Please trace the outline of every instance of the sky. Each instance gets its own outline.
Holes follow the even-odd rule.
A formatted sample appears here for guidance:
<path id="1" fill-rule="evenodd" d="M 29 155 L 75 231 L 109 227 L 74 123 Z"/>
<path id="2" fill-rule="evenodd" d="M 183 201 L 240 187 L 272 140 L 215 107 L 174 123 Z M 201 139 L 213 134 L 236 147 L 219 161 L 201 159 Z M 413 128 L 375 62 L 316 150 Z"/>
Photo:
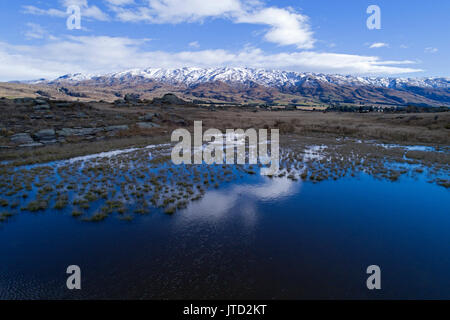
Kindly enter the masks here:
<path id="1" fill-rule="evenodd" d="M 294 0 L 45 0 L 1 0 L 0 7 L 0 81 L 51 79 L 71 73 L 103 74 L 137 68 L 223 67 L 221 66 L 273 69 L 292 71 L 371 76 L 430 77 L 449 77 L 450 29 L 450 0 L 421 1 L 417 0 Z M 74 6 L 80 10 L 80 28 L 73 28 L 78 20 L 72 17 Z M 374 5 L 379 8 L 379 19 L 375 19 L 374 11 L 367 8 Z M 379 21 L 379 28 L 368 28 L 367 19 L 373 24 Z"/>

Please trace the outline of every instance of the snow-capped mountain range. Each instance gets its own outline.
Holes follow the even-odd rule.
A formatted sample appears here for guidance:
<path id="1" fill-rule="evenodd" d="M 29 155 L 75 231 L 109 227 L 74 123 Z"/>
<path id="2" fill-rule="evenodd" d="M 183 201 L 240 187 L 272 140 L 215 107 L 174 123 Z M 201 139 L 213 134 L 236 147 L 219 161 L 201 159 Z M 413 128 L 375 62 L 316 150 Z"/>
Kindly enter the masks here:
<path id="1" fill-rule="evenodd" d="M 169 92 L 177 94 L 187 99 L 205 101 L 243 103 L 288 103 L 292 104 L 305 103 L 339 103 L 393 105 L 450 106 L 450 78 L 442 77 L 416 78 L 384 77 L 368 77 L 349 75 L 332 75 L 313 73 L 232 67 L 210 68 L 199 68 L 188 67 L 176 69 L 148 68 L 131 70 L 106 74 L 68 74 L 53 80 L 40 80 L 26 83 L 41 86 L 41 91 L 56 89 L 60 94 L 70 92 L 74 97 L 84 96 L 94 99 L 101 98 L 116 99 L 124 94 L 132 92 L 147 98 L 152 98 Z"/>
<path id="2" fill-rule="evenodd" d="M 86 81 L 107 80 L 119 82 L 124 82 L 134 79 L 149 80 L 171 84 L 176 84 L 193 85 L 220 81 L 228 84 L 239 83 L 248 83 L 252 82 L 263 86 L 272 87 L 297 86 L 306 82 L 317 82 L 356 87 L 357 86 L 368 86 L 385 88 L 400 89 L 410 87 L 414 87 L 436 89 L 450 89 L 450 78 L 439 77 L 419 78 L 370 77 L 366 77 L 346 75 L 332 75 L 272 70 L 244 68 L 231 68 L 227 67 L 219 68 L 194 68 L 169 69 L 154 68 L 142 69 L 136 69 L 120 72 L 101 75 L 78 74 L 69 74 L 50 81 L 38 81 L 38 83 L 58 83 L 63 82 L 72 83 L 77 83 Z"/>

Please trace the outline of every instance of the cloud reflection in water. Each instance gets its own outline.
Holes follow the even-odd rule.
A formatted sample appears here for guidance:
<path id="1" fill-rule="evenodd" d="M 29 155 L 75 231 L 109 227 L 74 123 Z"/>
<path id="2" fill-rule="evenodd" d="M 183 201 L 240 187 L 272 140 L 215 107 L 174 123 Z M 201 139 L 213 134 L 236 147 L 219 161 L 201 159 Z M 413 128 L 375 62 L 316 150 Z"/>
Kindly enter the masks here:
<path id="1" fill-rule="evenodd" d="M 187 209 L 180 211 L 175 224 L 177 228 L 184 228 L 193 224 L 209 223 L 214 224 L 228 219 L 232 219 L 240 218 L 244 226 L 248 228 L 252 228 L 257 224 L 258 218 L 257 202 L 266 202 L 279 201 L 280 199 L 288 197 L 299 192 L 302 185 L 302 181 L 293 181 L 285 177 L 281 178 L 270 178 L 261 176 L 261 182 L 257 184 L 238 184 L 222 190 L 209 190 L 201 200 L 190 204 Z"/>

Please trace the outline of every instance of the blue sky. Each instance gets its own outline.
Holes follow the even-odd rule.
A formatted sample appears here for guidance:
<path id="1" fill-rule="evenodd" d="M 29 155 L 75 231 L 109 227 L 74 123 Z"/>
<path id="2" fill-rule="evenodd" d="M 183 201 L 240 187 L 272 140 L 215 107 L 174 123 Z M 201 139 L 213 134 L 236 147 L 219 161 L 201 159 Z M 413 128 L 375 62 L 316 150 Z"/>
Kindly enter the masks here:
<path id="1" fill-rule="evenodd" d="M 343 1 L 329 0 L 94 0 L 49 0 L 45 1 L 17 0 L 0 2 L 0 81 L 52 78 L 68 73 L 105 73 L 147 67 L 177 68 L 187 66 L 207 67 L 233 66 L 329 73 L 414 77 L 450 75 L 449 58 L 450 0 L 423 1 L 415 0 L 347 0 Z M 369 5 L 378 5 L 381 11 L 381 30 L 369 30 L 365 24 L 369 14 L 365 11 Z M 81 30 L 68 30 L 66 8 L 76 4 L 81 10 Z"/>

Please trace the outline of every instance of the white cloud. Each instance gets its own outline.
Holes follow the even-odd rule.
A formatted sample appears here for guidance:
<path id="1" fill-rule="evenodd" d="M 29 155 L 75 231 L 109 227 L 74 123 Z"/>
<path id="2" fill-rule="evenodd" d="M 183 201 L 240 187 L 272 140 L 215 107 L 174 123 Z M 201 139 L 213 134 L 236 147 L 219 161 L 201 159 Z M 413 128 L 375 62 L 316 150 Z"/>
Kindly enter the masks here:
<path id="1" fill-rule="evenodd" d="M 118 19 L 125 22 L 131 22 L 166 23 L 170 23 L 174 24 L 184 22 L 202 22 L 205 18 L 216 17 L 229 17 L 231 14 L 242 11 L 240 0 L 225 0 L 215 1 L 193 0 L 148 0 L 148 5 L 143 6 L 123 7 L 129 3 L 119 0 L 119 4 L 114 5 L 115 0 L 105 0 L 111 5 L 110 9 L 114 11 Z"/>
<path id="2" fill-rule="evenodd" d="M 376 42 L 378 43 L 372 43 L 374 44 L 370 45 L 370 48 L 377 48 L 388 47 L 390 46 L 386 43 L 380 42 Z"/>
<path id="3" fill-rule="evenodd" d="M 270 42 L 276 43 L 282 45 L 295 45 L 299 48 L 310 49 L 314 46 L 314 41 L 312 32 L 308 23 L 308 17 L 290 10 L 271 7 L 248 13 L 241 13 L 237 18 L 236 22 L 243 23 L 264 24 L 270 26 L 271 29 L 265 34 L 265 39 Z"/>
<path id="4" fill-rule="evenodd" d="M 234 23 L 258 24 L 268 26 L 264 36 L 264 40 L 280 45 L 294 45 L 302 49 L 312 49 L 315 41 L 308 21 L 308 17 L 289 8 L 266 7 L 257 0 L 224 0 L 216 1 L 194 0 L 147 0 L 147 5 L 138 5 L 132 0 L 103 0 L 108 4 L 108 8 L 113 12 L 118 20 L 125 22 L 142 22 L 158 24 L 168 23 L 175 24 L 185 22 L 202 22 L 208 18 L 225 18 L 230 20 Z M 60 4 L 65 8 L 71 5 L 80 5 L 82 16 L 102 21 L 108 21 L 110 17 L 96 6 L 89 6 L 87 0 L 60 0 Z M 65 11 L 57 9 L 42 9 L 32 6 L 23 6 L 25 13 L 63 17 L 67 16 Z"/>
<path id="5" fill-rule="evenodd" d="M 82 7 L 87 7 L 88 5 L 88 4 L 87 0 L 60 0 L 60 4 L 61 2 L 62 6 L 67 7 L 71 5 L 74 5 Z"/>
<path id="6" fill-rule="evenodd" d="M 268 54 L 257 48 L 247 48 L 239 52 L 232 52 L 220 49 L 214 50 L 184 51 L 180 52 L 147 51 L 142 48 L 149 39 L 136 39 L 102 36 L 90 36 L 78 37 L 70 36 L 61 40 L 48 42 L 42 45 L 35 46 L 13 45 L 6 43 L 0 43 L 0 81 L 21 80 L 41 78 L 55 78 L 64 74 L 80 72 L 85 73 L 106 73 L 134 68 L 158 67 L 167 68 L 174 68 L 190 66 L 202 67 L 237 66 L 331 73 L 372 74 L 396 74 L 417 72 L 423 70 L 401 66 L 415 63 L 411 61 L 385 61 L 373 56 L 364 56 L 334 53 L 321 53 L 310 51 L 287 53 Z"/>
<path id="7" fill-rule="evenodd" d="M 27 23 L 26 25 L 27 29 L 25 33 L 25 37 L 28 39 L 43 39 L 48 33 L 43 27 L 38 24 L 32 23 Z"/>
<path id="8" fill-rule="evenodd" d="M 28 5 L 23 7 L 23 12 L 28 14 L 39 15 L 46 15 L 50 16 L 63 18 L 68 17 L 66 10 L 66 8 L 72 5 L 76 5 L 80 7 L 81 11 L 81 16 L 85 18 L 89 18 L 101 21 L 107 21 L 110 19 L 109 16 L 96 6 L 89 6 L 87 0 L 60 0 L 60 3 L 64 10 L 61 10 L 53 8 L 47 9 L 43 9 L 33 6 Z"/>
<path id="9" fill-rule="evenodd" d="M 107 21 L 110 19 L 109 16 L 96 6 L 89 6 L 91 7 L 86 7 L 81 9 L 81 11 L 82 17 L 86 17 L 101 21 Z"/>
<path id="10" fill-rule="evenodd" d="M 433 47 L 427 47 L 426 49 L 425 47 L 425 52 L 428 53 L 437 53 L 438 51 L 438 49 Z"/>
<path id="11" fill-rule="evenodd" d="M 225 0 L 215 1 L 193 0 L 148 0 L 148 6 L 124 7 L 124 3 L 114 5 L 114 0 L 106 0 L 111 4 L 110 9 L 115 12 L 117 18 L 122 21 L 127 22 L 170 23 L 174 24 L 185 22 L 201 22 L 208 18 L 225 18 L 229 19 L 234 23 L 244 23 L 265 25 L 269 27 L 264 37 L 266 41 L 282 45 L 294 45 L 300 48 L 307 49 L 311 49 L 315 41 L 308 22 L 308 17 L 288 8 L 265 7 L 258 1 Z"/>
<path id="12" fill-rule="evenodd" d="M 154 22 L 171 23 L 175 23 L 189 21 L 189 22 L 198 21 L 208 17 L 218 17 L 237 12 L 242 11 L 240 0 L 225 0 L 215 1 L 193 0 L 149 0 L 149 8 L 154 18 Z"/>
<path id="13" fill-rule="evenodd" d="M 25 5 L 27 6 L 23 6 L 23 13 L 31 14 L 36 15 L 46 15 L 56 17 L 67 17 L 66 11 L 62 11 L 57 9 L 50 8 L 52 9 L 41 9 L 31 5 Z"/>
<path id="14" fill-rule="evenodd" d="M 194 42 L 190 42 L 189 45 L 191 47 L 195 48 L 199 48 L 200 46 L 198 41 L 192 41 Z"/>
<path id="15" fill-rule="evenodd" d="M 106 0 L 104 1 L 112 5 L 119 6 L 129 5 L 134 4 L 134 0 Z"/>

